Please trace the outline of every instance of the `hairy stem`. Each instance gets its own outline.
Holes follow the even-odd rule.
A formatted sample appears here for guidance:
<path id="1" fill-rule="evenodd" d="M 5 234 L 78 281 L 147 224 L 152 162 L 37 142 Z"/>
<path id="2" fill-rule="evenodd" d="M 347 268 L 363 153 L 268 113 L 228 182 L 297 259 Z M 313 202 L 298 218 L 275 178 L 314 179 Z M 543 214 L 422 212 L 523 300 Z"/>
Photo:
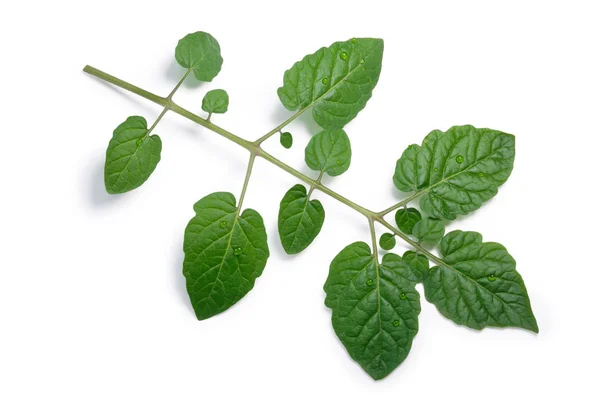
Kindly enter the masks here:
<path id="1" fill-rule="evenodd" d="M 260 143 L 277 132 L 296 118 L 305 110 L 301 110 L 266 135 L 254 142 L 248 141 L 175 104 L 172 99 L 159 96 L 90 66 L 85 66 L 84 72 L 138 95 L 164 107 L 210 130 L 248 150 L 251 154 L 246 178 L 240 199 L 240 208 L 246 189 L 255 157 L 260 157 L 309 185 L 313 189 L 317 189 L 365 216 L 369 219 L 374 252 L 378 252 L 374 228 L 374 221 L 378 222 L 408 243 L 432 261 L 441 265 L 448 265 L 441 260 L 387 222 L 383 216 L 422 194 L 418 192 L 399 203 L 379 213 L 374 212 L 348 199 L 323 185 L 320 181 L 311 178 L 276 158 L 262 149 Z"/>

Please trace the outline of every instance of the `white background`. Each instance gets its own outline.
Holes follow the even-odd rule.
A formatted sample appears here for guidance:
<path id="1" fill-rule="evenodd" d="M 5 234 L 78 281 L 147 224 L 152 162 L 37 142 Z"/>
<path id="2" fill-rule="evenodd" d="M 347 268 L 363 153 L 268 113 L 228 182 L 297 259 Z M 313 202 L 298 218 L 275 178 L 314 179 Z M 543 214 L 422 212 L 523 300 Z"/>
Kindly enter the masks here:
<path id="1" fill-rule="evenodd" d="M 598 287 L 600 280 L 598 249 L 598 175 L 600 91 L 600 12 L 597 2 L 569 1 L 430 2 L 326 1 L 227 1 L 7 2 L 0 16 L 2 62 L 0 68 L 1 135 L 0 260 L 0 398 L 5 399 L 362 398 L 506 399 L 511 398 L 598 398 Z M 352 166 L 347 173 L 324 183 L 357 203 L 378 211 L 402 198 L 390 182 L 396 160 L 408 144 L 419 143 L 429 131 L 467 123 L 514 133 L 518 139 L 514 173 L 493 200 L 471 215 L 449 224 L 448 229 L 480 230 L 486 241 L 502 242 L 516 259 L 541 329 L 538 335 L 515 329 L 469 330 L 444 319 L 432 305 L 423 301 L 419 332 L 408 359 L 385 380 L 375 383 L 348 355 L 332 330 L 322 288 L 331 258 L 348 243 L 370 238 L 365 218 L 320 192 L 316 194 L 326 209 L 326 222 L 318 239 L 302 255 L 288 256 L 282 251 L 276 229 L 277 204 L 296 179 L 258 159 L 244 205 L 259 210 L 266 221 L 271 257 L 254 290 L 230 310 L 204 322 L 194 319 L 181 272 L 183 232 L 195 201 L 212 191 L 230 191 L 238 197 L 247 163 L 246 151 L 175 114 L 167 114 L 155 131 L 163 140 L 162 162 L 144 186 L 126 195 L 109 196 L 103 188 L 103 158 L 112 130 L 129 115 L 142 115 L 151 122 L 161 110 L 157 105 L 104 84 L 80 71 L 87 63 L 164 96 L 182 75 L 172 56 L 178 39 L 198 29 L 212 33 L 221 44 L 225 65 L 213 83 L 198 85 L 189 80 L 175 97 L 179 104 L 199 114 L 202 96 L 208 89 L 225 88 L 231 97 L 229 113 L 215 116 L 213 121 L 246 138 L 255 139 L 289 116 L 275 95 L 285 70 L 305 55 L 335 41 L 364 36 L 385 38 L 382 78 L 365 110 L 346 127 L 353 144 Z M 282 149 L 275 138 L 266 144 L 268 150 L 306 173 L 302 150 L 317 127 L 306 117 L 291 126 L 295 141 L 292 151 Z"/>

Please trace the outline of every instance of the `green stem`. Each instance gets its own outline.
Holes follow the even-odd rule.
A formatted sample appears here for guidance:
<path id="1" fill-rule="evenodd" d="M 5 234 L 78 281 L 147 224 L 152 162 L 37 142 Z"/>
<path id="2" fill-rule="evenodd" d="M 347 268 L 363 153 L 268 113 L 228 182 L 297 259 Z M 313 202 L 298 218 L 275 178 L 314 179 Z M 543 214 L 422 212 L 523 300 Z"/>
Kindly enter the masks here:
<path id="1" fill-rule="evenodd" d="M 84 67 L 83 71 L 87 73 L 100 79 L 113 84 L 126 90 L 136 94 L 153 102 L 160 105 L 165 106 L 168 104 L 166 98 L 161 97 L 154 94 L 138 87 L 113 76 L 88 65 Z"/>
<path id="2" fill-rule="evenodd" d="M 293 121 L 303 113 L 308 108 L 305 108 L 300 110 L 293 115 L 275 128 L 255 141 L 254 144 L 258 146 L 263 142 L 273 135 L 279 132 L 286 126 Z"/>
<path id="3" fill-rule="evenodd" d="M 322 179 L 324 172 L 324 170 L 322 170 L 319 175 L 317 179 L 316 178 L 316 182 L 320 183 Z M 313 185 L 311 185 L 307 196 L 309 199 L 311 195 L 315 188 L 315 186 Z"/>
<path id="4" fill-rule="evenodd" d="M 378 213 L 377 214 L 378 217 L 383 217 L 393 211 L 404 206 L 405 207 L 411 201 L 417 198 L 422 195 L 425 191 L 417 191 L 401 201 L 386 209 Z"/>
<path id="5" fill-rule="evenodd" d="M 180 80 L 175 87 L 167 97 L 166 99 L 169 100 L 171 100 L 174 95 L 179 88 L 183 83 L 192 70 L 193 69 L 188 69 L 181 79 Z"/>
<path id="6" fill-rule="evenodd" d="M 369 225 L 370 232 L 373 249 L 373 255 L 377 262 L 378 263 L 379 263 L 378 254 L 378 246 L 376 238 L 376 234 L 374 226 L 374 218 L 372 217 L 368 217 Z"/>
<path id="7" fill-rule="evenodd" d="M 386 221 L 383 217 L 375 216 L 373 218 L 396 235 L 401 238 L 429 259 L 435 263 L 439 265 L 443 265 L 452 268 L 451 266 L 446 263 L 441 259 L 430 252 L 424 248 L 418 243 Z"/>
<path id="8" fill-rule="evenodd" d="M 147 130 L 146 136 L 149 136 L 150 134 L 163 117 L 166 113 L 168 111 L 168 107 L 165 107 L 154 122 L 148 131 Z"/>
<path id="9" fill-rule="evenodd" d="M 368 218 L 375 253 L 377 249 L 374 227 L 374 221 L 378 222 L 400 237 L 432 261 L 441 265 L 448 265 L 383 219 L 384 215 L 405 204 L 412 199 L 417 198 L 417 193 L 391 208 L 380 213 L 376 213 L 359 205 L 321 184 L 320 180 L 315 180 L 286 164 L 265 151 L 260 147 L 260 143 L 266 139 L 267 135 L 254 142 L 250 142 L 175 104 L 171 99 L 161 97 L 90 66 L 85 66 L 84 72 L 147 99 L 196 123 L 214 132 L 248 150 L 251 154 L 251 159 L 239 204 L 240 209 L 250 175 L 253 162 L 255 157 L 260 157 L 283 170 L 314 188 L 324 193 L 360 213 Z M 277 132 L 300 115 L 304 110 L 298 112 L 268 134 L 270 136 Z"/>
<path id="10" fill-rule="evenodd" d="M 250 156 L 246 173 L 240 196 L 238 203 L 238 207 L 236 216 L 239 216 L 240 211 L 242 208 L 243 200 L 244 200 L 249 181 L 252 171 L 256 154 L 254 153 L 250 153 Z"/>

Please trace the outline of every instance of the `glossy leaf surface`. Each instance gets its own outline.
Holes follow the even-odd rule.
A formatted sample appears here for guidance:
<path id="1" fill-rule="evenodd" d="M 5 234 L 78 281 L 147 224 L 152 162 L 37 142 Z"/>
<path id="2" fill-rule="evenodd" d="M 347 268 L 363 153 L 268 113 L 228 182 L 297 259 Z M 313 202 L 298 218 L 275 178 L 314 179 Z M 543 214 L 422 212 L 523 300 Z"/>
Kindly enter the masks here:
<path id="1" fill-rule="evenodd" d="M 278 89 L 278 94 L 282 103 L 287 109 L 292 111 L 312 108 L 312 115 L 317 124 L 324 128 L 342 128 L 356 116 L 366 105 L 379 78 L 383 51 L 383 43 L 382 39 L 362 38 L 356 38 L 343 42 L 337 42 L 328 47 L 321 48 L 316 53 L 305 56 L 302 60 L 295 63 L 284 75 L 283 86 Z"/>
<path id="2" fill-rule="evenodd" d="M 385 254 L 380 265 L 365 242 L 356 242 L 343 249 L 332 262 L 327 280 L 324 286 L 326 294 L 325 305 L 332 309 L 332 323 L 335 331 L 353 359 L 374 379 L 382 379 L 397 367 L 408 355 L 414 338 L 418 330 L 418 315 L 420 311 L 420 302 L 419 295 L 415 288 L 415 282 L 411 281 L 408 269 L 398 255 L 391 253 Z"/>
<path id="3" fill-rule="evenodd" d="M 158 135 L 148 135 L 147 121 L 141 116 L 131 116 L 114 130 L 112 138 L 109 143 L 106 153 L 104 173 L 105 186 L 108 193 L 115 194 L 127 192 L 141 186 L 149 177 L 155 169 L 161 158 L 162 142 Z"/>
<path id="4" fill-rule="evenodd" d="M 514 326 L 537 332 L 538 328 L 523 279 L 516 270 L 516 262 L 502 245 L 495 243 L 483 243 L 481 234 L 475 232 L 452 231 L 444 237 L 440 246 L 444 264 L 431 268 L 424 281 L 425 295 L 428 301 L 436 305 L 441 314 L 458 324 L 467 326 L 474 329 L 482 329 L 487 326 L 498 327 Z"/>
<path id="5" fill-rule="evenodd" d="M 231 193 L 217 192 L 208 195 L 197 202 L 194 206 L 196 214 L 189 222 L 185 231 L 183 272 L 186 279 L 186 287 L 197 318 L 203 320 L 226 310 L 242 298 L 253 288 L 255 281 L 262 273 L 269 255 L 266 233 L 262 217 L 255 210 L 247 209 L 239 214 L 236 204 L 236 199 Z"/>
<path id="6" fill-rule="evenodd" d="M 515 152 L 515 139 L 513 135 L 490 129 L 479 129 L 469 125 L 452 127 L 447 132 L 433 131 L 425 138 L 421 146 L 412 145 L 407 148 L 397 162 L 393 180 L 396 187 L 400 190 L 406 192 L 416 191 L 422 194 L 420 201 L 421 209 L 436 218 L 455 219 L 457 215 L 464 215 L 477 209 L 486 201 L 496 195 L 499 186 L 507 180 L 512 170 Z"/>

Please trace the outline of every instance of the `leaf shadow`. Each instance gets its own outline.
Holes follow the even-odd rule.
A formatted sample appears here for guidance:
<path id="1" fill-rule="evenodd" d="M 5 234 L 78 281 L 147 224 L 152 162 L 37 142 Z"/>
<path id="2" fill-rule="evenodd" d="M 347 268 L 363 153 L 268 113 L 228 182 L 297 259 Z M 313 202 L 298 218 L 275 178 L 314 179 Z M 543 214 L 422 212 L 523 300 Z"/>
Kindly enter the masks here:
<path id="1" fill-rule="evenodd" d="M 299 121 L 307 131 L 309 133 L 313 135 L 321 131 L 323 129 L 313 120 L 310 110 L 308 110 L 302 114 L 293 122 Z M 281 123 L 291 117 L 293 114 L 282 106 L 277 106 L 271 115 L 271 119 L 272 123 L 276 125 Z"/>
<path id="2" fill-rule="evenodd" d="M 286 253 L 280 241 L 279 235 L 278 228 L 277 224 L 269 224 L 270 226 L 269 238 L 274 238 L 269 244 L 269 251 L 279 259 L 287 260 L 295 258 L 296 255 L 290 255 Z M 276 243 L 271 243 L 274 241 Z"/>
<path id="3" fill-rule="evenodd" d="M 184 74 L 185 74 L 186 70 L 177 63 L 175 59 L 170 59 L 169 63 L 165 69 L 165 75 L 169 81 L 173 82 L 174 85 L 177 84 Z M 185 80 L 182 85 L 184 87 L 190 89 L 198 88 L 200 86 L 204 83 L 198 80 L 194 77 L 192 72 Z"/>
<path id="4" fill-rule="evenodd" d="M 181 301 L 192 315 L 195 316 L 195 313 L 191 304 L 189 296 L 187 292 L 186 281 L 182 271 L 183 264 L 185 255 L 183 251 L 183 243 L 182 239 L 176 241 L 177 248 L 173 251 L 174 256 L 175 255 L 172 269 L 173 273 L 173 285 L 178 297 L 182 300 Z"/>
<path id="5" fill-rule="evenodd" d="M 131 93 L 98 78 L 93 77 L 96 81 L 115 93 L 116 93 L 121 97 L 138 106 L 144 110 L 144 112 L 151 114 L 156 114 L 156 109 L 151 107 L 151 103 L 141 97 L 132 95 Z M 123 122 L 126 118 L 126 116 L 123 116 Z M 157 108 L 161 106 L 156 105 Z"/>
<path id="6" fill-rule="evenodd" d="M 85 179 L 89 183 L 88 192 L 87 190 L 89 203 L 95 208 L 111 206 L 124 201 L 125 199 L 125 194 L 113 195 L 108 193 L 105 188 L 104 183 L 104 158 L 96 158 L 91 164 L 89 168 L 84 169 Z"/>

